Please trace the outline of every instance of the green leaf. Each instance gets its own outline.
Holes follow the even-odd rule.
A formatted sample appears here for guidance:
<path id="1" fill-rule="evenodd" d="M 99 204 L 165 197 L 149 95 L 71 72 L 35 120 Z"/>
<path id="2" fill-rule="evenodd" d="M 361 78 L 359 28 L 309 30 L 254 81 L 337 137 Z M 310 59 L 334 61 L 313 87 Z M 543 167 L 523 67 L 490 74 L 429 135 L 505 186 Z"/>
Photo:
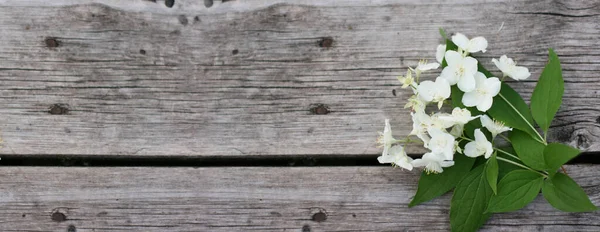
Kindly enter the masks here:
<path id="1" fill-rule="evenodd" d="M 542 187 L 542 191 L 544 198 L 555 208 L 567 212 L 588 212 L 597 210 L 597 206 L 593 205 L 586 194 L 580 186 L 568 176 L 562 173 L 557 173 L 553 177 L 546 180 Z"/>
<path id="2" fill-rule="evenodd" d="M 451 201 L 450 216 L 450 222 L 452 231 L 468 232 L 475 231 L 485 223 L 491 214 L 487 213 L 484 213 L 491 196 L 493 193 L 486 180 L 484 173 L 484 166 L 480 165 L 474 169 L 463 179 L 459 183 L 456 187 Z"/>
<path id="3" fill-rule="evenodd" d="M 449 191 L 456 186 L 456 185 L 462 178 L 468 174 L 475 160 L 474 159 L 461 154 L 455 154 L 454 158 L 455 164 L 448 168 L 444 168 L 444 172 L 437 174 L 428 174 L 424 171 L 423 171 L 419 180 L 417 192 L 408 206 L 411 207 L 435 198 Z"/>
<path id="4" fill-rule="evenodd" d="M 542 130 L 546 133 L 554 117 L 562 103 L 562 98 L 564 91 L 564 86 L 560 62 L 558 57 L 552 49 L 549 49 L 549 60 L 542 72 L 531 97 L 531 109 L 533 117 Z"/>
<path id="5" fill-rule="evenodd" d="M 523 168 L 507 162 L 499 162 L 498 164 L 499 168 L 499 172 L 498 177 L 500 180 L 506 175 L 511 172 L 515 170 L 524 170 Z M 500 157 L 511 160 L 514 162 L 525 165 L 520 161 L 518 160 L 515 160 L 511 157 L 503 153 L 499 152 L 498 151 L 497 156 Z M 516 154 L 516 153 L 512 147 L 513 146 L 509 146 L 507 147 L 502 147 L 498 149 L 500 149 L 511 154 Z"/>
<path id="6" fill-rule="evenodd" d="M 492 196 L 486 212 L 506 212 L 518 210 L 522 208 L 535 199 L 539 192 L 542 186 L 544 177 L 538 173 L 527 170 L 516 170 L 509 173 L 502 179 L 498 185 L 499 190 L 497 195 Z"/>
<path id="7" fill-rule="evenodd" d="M 521 130 L 526 132 L 537 139 L 539 134 L 533 129 L 534 123 L 528 106 L 518 93 L 505 83 L 502 81 L 500 93 L 493 99 L 493 105 L 487 112 L 491 117 L 505 123 L 507 126 Z"/>
<path id="8" fill-rule="evenodd" d="M 447 36 L 445 31 L 444 29 L 440 27 L 439 30 L 440 35 L 441 35 L 444 40 L 447 40 Z"/>
<path id="9" fill-rule="evenodd" d="M 494 193 L 495 194 L 497 194 L 497 180 L 499 172 L 498 171 L 498 163 L 496 158 L 496 154 L 493 154 L 487 161 L 486 163 L 485 170 L 487 181 Z"/>
<path id="10" fill-rule="evenodd" d="M 549 143 L 544 150 L 544 159 L 548 170 L 553 172 L 557 170 L 561 166 L 566 163 L 573 158 L 577 156 L 581 152 L 577 149 L 563 144 L 555 143 Z"/>
<path id="11" fill-rule="evenodd" d="M 509 138 L 515 151 L 523 163 L 532 168 L 538 170 L 543 170 L 547 169 L 546 164 L 544 160 L 544 153 L 545 145 L 540 143 L 532 138 L 531 136 L 524 132 L 516 129 L 513 129 L 509 134 Z"/>

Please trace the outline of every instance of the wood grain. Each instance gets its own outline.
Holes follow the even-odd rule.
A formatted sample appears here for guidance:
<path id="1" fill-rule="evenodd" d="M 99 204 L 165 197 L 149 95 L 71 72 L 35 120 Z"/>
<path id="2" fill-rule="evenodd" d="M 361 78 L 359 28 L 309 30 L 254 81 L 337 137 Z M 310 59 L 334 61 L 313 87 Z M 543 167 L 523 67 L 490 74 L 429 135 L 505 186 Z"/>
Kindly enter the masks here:
<path id="1" fill-rule="evenodd" d="M 599 83 L 600 9 L 597 1 L 427 1 L 344 1 L 322 0 L 298 1 L 292 4 L 282 0 L 222 1 L 176 0 L 171 8 L 164 1 L 70 0 L 42 1 L 2 1 L 0 5 L 0 110 L 2 136 L 5 142 L 0 154 L 39 155 L 222 156 L 289 155 L 373 155 L 379 152 L 374 143 L 386 117 L 391 119 L 396 136 L 409 133 L 408 111 L 403 108 L 408 92 L 400 89 L 395 77 L 423 57 L 433 59 L 435 46 L 440 43 L 439 28 L 487 37 L 490 43 L 488 52 L 479 56 L 487 67 L 491 67 L 491 58 L 507 54 L 531 69 L 534 79 L 511 85 L 528 98 L 546 60 L 547 48 L 553 47 L 562 59 L 566 86 L 564 103 L 550 132 L 550 140 L 571 144 L 587 151 L 600 151 Z M 419 148 L 411 147 L 409 153 L 422 153 Z"/>
<path id="2" fill-rule="evenodd" d="M 389 167 L 357 167 L 271 168 L 265 167 L 243 168 L 118 168 L 6 167 L 0 173 L 0 231 L 66 231 L 70 227 L 80 231 L 329 231 L 448 231 L 449 194 L 425 204 L 408 209 L 407 204 L 415 192 L 418 172 L 407 172 Z M 596 231 L 600 225 L 600 213 L 565 213 L 554 210 L 540 195 L 533 203 L 520 211 L 494 215 L 482 231 Z M 593 204 L 600 205 L 600 166 L 567 166 L 568 173 L 590 194 Z"/>

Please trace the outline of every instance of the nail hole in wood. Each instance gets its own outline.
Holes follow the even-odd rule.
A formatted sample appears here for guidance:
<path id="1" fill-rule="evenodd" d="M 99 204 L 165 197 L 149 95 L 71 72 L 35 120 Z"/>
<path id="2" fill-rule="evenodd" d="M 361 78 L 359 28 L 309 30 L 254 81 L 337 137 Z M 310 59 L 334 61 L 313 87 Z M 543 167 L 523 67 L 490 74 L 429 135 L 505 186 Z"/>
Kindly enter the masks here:
<path id="1" fill-rule="evenodd" d="M 232 49 L 232 55 L 236 55 L 240 52 L 239 51 L 238 49 L 234 49 L 233 51 Z"/>
<path id="2" fill-rule="evenodd" d="M 45 39 L 45 43 L 47 47 L 51 48 L 55 48 L 59 46 L 60 46 L 60 42 L 55 38 L 53 37 L 49 37 Z"/>
<path id="3" fill-rule="evenodd" d="M 213 7 L 213 0 L 204 0 L 204 3 L 205 7 L 210 8 L 212 5 Z"/>
<path id="4" fill-rule="evenodd" d="M 172 8 L 174 6 L 175 2 L 175 0 L 165 0 L 165 6 L 169 7 L 167 8 Z"/>
<path id="5" fill-rule="evenodd" d="M 333 39 L 330 37 L 324 37 L 326 38 L 322 38 L 318 43 L 319 47 L 328 48 L 330 48 L 331 47 L 333 43 Z"/>
<path id="6" fill-rule="evenodd" d="M 69 105 L 67 104 L 63 104 L 59 103 L 51 106 L 48 112 L 49 113 L 53 115 L 61 115 L 68 114 L 69 110 Z"/>
<path id="7" fill-rule="evenodd" d="M 145 55 L 146 55 L 146 51 L 144 49 L 140 49 L 139 52 L 140 54 Z"/>
<path id="8" fill-rule="evenodd" d="M 329 107 L 327 105 L 323 104 L 313 104 L 310 109 L 310 112 L 313 114 L 321 115 L 325 115 L 329 113 L 330 113 Z"/>
<path id="9" fill-rule="evenodd" d="M 67 232 L 76 232 L 77 231 L 75 226 L 73 225 L 69 225 L 67 228 Z"/>
<path id="10" fill-rule="evenodd" d="M 397 96 L 396 91 L 394 88 L 392 91 L 393 96 Z"/>

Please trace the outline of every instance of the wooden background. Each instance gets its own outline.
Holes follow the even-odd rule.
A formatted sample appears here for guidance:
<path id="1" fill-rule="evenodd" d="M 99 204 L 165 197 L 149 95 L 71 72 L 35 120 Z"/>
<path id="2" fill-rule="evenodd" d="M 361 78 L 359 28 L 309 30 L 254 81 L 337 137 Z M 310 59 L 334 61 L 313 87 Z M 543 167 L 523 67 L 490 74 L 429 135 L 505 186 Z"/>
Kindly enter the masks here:
<path id="1" fill-rule="evenodd" d="M 491 59 L 507 54 L 532 71 L 532 79 L 510 85 L 528 99 L 552 46 L 562 61 L 565 83 L 563 106 L 551 128 L 549 140 L 582 148 L 593 163 L 600 147 L 600 2 L 592 0 L 520 1 L 430 1 L 400 0 L 358 1 L 313 0 L 295 1 L 269 0 L 132 0 L 128 1 L 110 0 L 0 0 L 0 130 L 4 142 L 0 152 L 6 166 L 12 160 L 25 160 L 20 165 L 0 168 L 0 231 L 419 231 L 448 230 L 449 195 L 409 210 L 406 206 L 415 191 L 418 173 L 360 163 L 367 158 L 374 161 L 380 150 L 374 144 L 385 118 L 391 118 L 394 134 L 405 135 L 412 129 L 408 113 L 403 107 L 410 93 L 400 88 L 395 77 L 423 58 L 434 60 L 435 48 L 441 41 L 437 28 L 489 39 L 488 52 L 477 55 L 484 65 L 495 71 Z M 563 213 L 552 209 L 541 197 L 522 211 L 495 215 L 483 229 L 489 231 L 600 231 L 600 213 Z M 95 167 L 22 166 L 29 159 L 88 159 L 131 159 L 130 167 Z M 600 204 L 600 166 L 588 164 L 568 165 L 569 174 L 582 185 L 596 205 Z M 292 158 L 329 159 L 331 165 L 304 167 L 271 166 L 269 160 Z M 145 160 L 184 159 L 172 167 L 150 167 Z M 409 152 L 418 156 L 424 150 L 410 146 Z M 257 161 L 244 168 L 244 159 L 264 161 L 264 165 Z M 357 166 L 335 165 L 353 160 Z M 204 161 L 193 164 L 185 165 L 185 159 Z M 217 158 L 220 165 L 209 166 Z"/>

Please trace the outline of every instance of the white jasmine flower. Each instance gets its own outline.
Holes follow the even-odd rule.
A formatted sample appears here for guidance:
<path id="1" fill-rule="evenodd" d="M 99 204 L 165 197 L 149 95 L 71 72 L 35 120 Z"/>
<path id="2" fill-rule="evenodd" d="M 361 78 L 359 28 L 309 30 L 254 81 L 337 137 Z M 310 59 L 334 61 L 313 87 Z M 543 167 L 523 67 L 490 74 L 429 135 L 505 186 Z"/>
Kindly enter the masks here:
<path id="1" fill-rule="evenodd" d="M 451 85 L 458 84 L 459 89 L 464 92 L 470 92 L 475 88 L 475 84 L 474 77 L 477 71 L 477 60 L 471 57 L 464 57 L 459 53 L 455 51 L 450 50 L 445 52 L 445 59 L 448 65 L 448 66 L 443 69 L 440 76 L 447 80 Z"/>
<path id="2" fill-rule="evenodd" d="M 495 138 L 497 135 L 507 131 L 512 131 L 512 128 L 506 127 L 503 122 L 497 121 L 492 119 L 486 115 L 482 115 L 480 119 L 482 124 L 487 130 L 491 132 L 493 138 Z"/>
<path id="3" fill-rule="evenodd" d="M 398 76 L 397 80 L 398 79 L 403 85 L 402 84 L 402 88 L 407 88 L 405 87 L 411 86 L 416 87 L 416 82 L 415 84 L 414 79 L 412 76 L 412 71 L 409 69 L 407 72 L 406 76 Z"/>
<path id="4" fill-rule="evenodd" d="M 416 111 L 418 112 L 411 112 L 411 116 L 413 123 L 413 128 L 409 135 L 414 135 L 416 136 L 424 142 L 424 146 L 427 148 L 430 138 L 428 134 L 427 135 L 427 130 L 431 124 L 431 120 L 430 116 L 425 113 L 421 111 Z"/>
<path id="5" fill-rule="evenodd" d="M 422 73 L 429 70 L 437 69 L 440 65 L 439 63 L 427 63 L 427 61 L 425 60 L 420 60 L 416 68 L 415 69 L 416 74 L 417 72 L 417 76 L 418 76 Z"/>
<path id="6" fill-rule="evenodd" d="M 440 120 L 444 120 L 452 123 L 452 125 L 464 125 L 468 123 L 470 121 L 480 116 L 476 116 L 472 117 L 471 112 L 467 109 L 462 109 L 456 106 L 453 110 L 451 115 L 448 115 L 448 114 L 440 116 Z"/>
<path id="7" fill-rule="evenodd" d="M 411 113 L 413 124 L 413 128 L 409 135 L 415 135 L 424 142 L 424 147 L 429 148 L 430 137 L 428 131 L 433 128 L 444 132 L 446 128 L 452 127 L 453 124 L 446 121 L 440 119 L 441 113 L 438 113 L 431 116 L 427 115 L 424 111 L 417 112 Z"/>
<path id="8" fill-rule="evenodd" d="M 425 112 L 426 102 L 422 101 L 417 95 L 413 95 L 408 99 L 408 103 L 403 107 L 406 108 L 410 108 L 415 112 Z"/>
<path id="9" fill-rule="evenodd" d="M 428 134 L 432 137 L 428 144 L 428 148 L 432 151 L 432 153 L 438 154 L 442 154 L 445 160 L 453 160 L 455 139 L 453 136 L 444 131 L 433 127 L 428 128 Z"/>
<path id="10" fill-rule="evenodd" d="M 445 160 L 444 156 L 440 154 L 429 153 L 425 153 L 421 159 L 417 159 L 413 161 L 412 162 L 413 167 L 425 167 L 425 171 L 428 173 L 442 173 L 443 171 L 443 167 L 449 167 L 454 165 L 454 161 L 450 160 Z"/>
<path id="11" fill-rule="evenodd" d="M 465 145 L 464 153 L 466 156 L 473 157 L 477 157 L 483 155 L 487 159 L 492 155 L 493 149 L 492 145 L 487 139 L 483 133 L 480 129 L 476 129 L 474 132 L 475 140 L 470 142 Z"/>
<path id="12" fill-rule="evenodd" d="M 432 115 L 431 114 L 430 120 L 431 118 L 429 127 L 437 128 L 441 130 L 443 130 L 452 127 L 455 123 L 453 119 L 452 121 L 452 115 L 445 113 L 439 113 L 439 112 Z"/>
<path id="13" fill-rule="evenodd" d="M 378 157 L 378 161 L 382 164 L 387 163 L 401 167 L 410 171 L 414 168 L 413 167 L 411 163 L 413 160 L 412 158 L 408 157 L 403 147 L 401 146 L 394 146 L 389 149 L 389 153 L 387 155 L 383 155 Z"/>
<path id="14" fill-rule="evenodd" d="M 522 80 L 526 79 L 531 75 L 528 69 L 528 68 L 521 66 L 517 66 L 513 59 L 509 58 L 505 55 L 504 55 L 500 57 L 500 60 L 492 59 L 492 61 L 502 72 L 504 76 L 508 76 L 516 80 Z"/>
<path id="15" fill-rule="evenodd" d="M 487 48 L 488 44 L 487 40 L 483 37 L 476 37 L 472 39 L 469 40 L 466 36 L 460 33 L 456 33 L 451 39 L 453 43 L 457 45 L 458 47 L 464 51 L 471 53 L 478 52 L 480 51 L 485 53 Z"/>
<path id="16" fill-rule="evenodd" d="M 384 130 L 383 132 L 379 132 L 380 136 L 377 140 L 377 144 L 383 148 L 382 156 L 384 156 L 388 154 L 390 148 L 393 144 L 397 142 L 397 140 L 392 136 L 392 132 L 391 127 L 389 121 L 389 119 L 385 119 L 385 125 Z"/>
<path id="17" fill-rule="evenodd" d="M 462 102 L 464 105 L 469 107 L 476 106 L 478 110 L 484 112 L 491 108 L 493 101 L 493 97 L 497 95 L 500 91 L 501 83 L 499 79 L 495 77 L 488 78 L 487 79 L 483 73 L 478 72 L 475 76 L 475 88 L 473 91 L 465 93 L 462 99 Z"/>
<path id="18" fill-rule="evenodd" d="M 430 81 L 425 81 L 421 82 L 417 88 L 418 95 L 423 101 L 428 102 L 438 102 L 438 108 L 441 108 L 444 100 L 450 97 L 451 90 L 450 85 L 446 79 L 439 77 L 434 82 Z"/>
<path id="19" fill-rule="evenodd" d="M 437 46 L 436 51 L 436 61 L 441 64 L 444 58 L 444 57 L 446 50 L 446 46 L 445 44 L 441 44 Z"/>

